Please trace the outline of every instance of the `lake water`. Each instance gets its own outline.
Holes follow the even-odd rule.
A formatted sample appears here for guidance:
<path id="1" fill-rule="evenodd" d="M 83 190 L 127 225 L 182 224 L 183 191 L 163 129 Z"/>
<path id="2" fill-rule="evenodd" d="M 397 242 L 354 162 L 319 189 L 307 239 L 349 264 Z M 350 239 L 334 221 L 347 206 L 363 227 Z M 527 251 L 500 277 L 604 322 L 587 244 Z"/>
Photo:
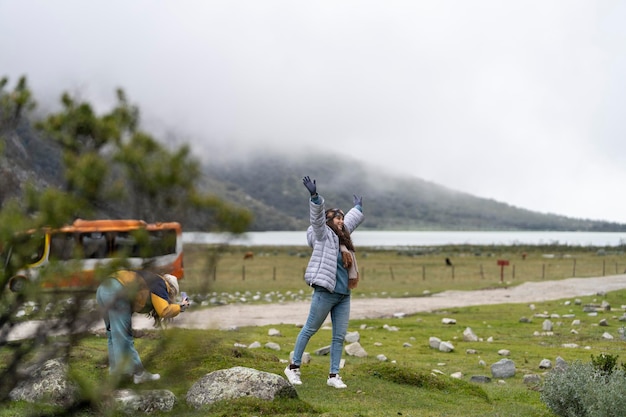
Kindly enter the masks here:
<path id="1" fill-rule="evenodd" d="M 546 245 L 553 244 L 577 246 L 618 246 L 626 244 L 626 233 L 594 232 L 555 232 L 521 231 L 476 232 L 462 231 L 369 231 L 357 230 L 352 236 L 355 245 L 362 247 L 413 247 L 468 244 L 473 245 Z M 265 232 L 249 232 L 235 239 L 227 234 L 191 232 L 183 233 L 183 242 L 208 244 L 227 243 L 235 245 L 258 246 L 306 246 L 306 233 L 302 231 L 269 231 Z"/>

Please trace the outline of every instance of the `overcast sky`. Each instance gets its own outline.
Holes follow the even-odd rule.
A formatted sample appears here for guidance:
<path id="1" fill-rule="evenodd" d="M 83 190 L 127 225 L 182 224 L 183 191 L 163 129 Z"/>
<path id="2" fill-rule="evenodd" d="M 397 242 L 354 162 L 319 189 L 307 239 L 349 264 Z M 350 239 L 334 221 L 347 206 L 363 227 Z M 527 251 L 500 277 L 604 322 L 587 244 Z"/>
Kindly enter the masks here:
<path id="1" fill-rule="evenodd" d="M 120 86 L 140 108 L 146 125 L 176 133 L 192 144 L 197 155 L 217 146 L 235 153 L 236 143 L 268 144 L 293 152 L 314 149 L 325 149 L 399 172 L 482 197 L 541 212 L 626 223 L 626 115 L 626 1 L 590 0 L 491 0 L 332 1 L 90 0 L 0 0 L 0 76 L 9 76 L 12 87 L 19 76 L 26 75 L 42 108 L 51 107 L 63 91 L 79 94 L 102 110 L 114 102 L 114 90 Z M 204 159 L 223 157 L 215 152 Z"/>

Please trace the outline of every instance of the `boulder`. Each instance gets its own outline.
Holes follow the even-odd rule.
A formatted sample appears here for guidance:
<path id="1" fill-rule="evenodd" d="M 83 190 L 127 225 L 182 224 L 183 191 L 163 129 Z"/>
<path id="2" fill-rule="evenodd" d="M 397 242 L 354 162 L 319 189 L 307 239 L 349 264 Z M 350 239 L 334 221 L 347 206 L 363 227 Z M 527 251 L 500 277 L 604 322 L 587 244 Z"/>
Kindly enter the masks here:
<path id="1" fill-rule="evenodd" d="M 143 391 L 123 390 L 118 390 L 113 393 L 113 400 L 115 401 L 117 410 L 130 415 L 134 415 L 138 412 L 148 414 L 155 412 L 171 412 L 177 400 L 175 395 L 170 390 L 147 390 Z"/>
<path id="2" fill-rule="evenodd" d="M 294 387 L 284 378 L 278 375 L 240 366 L 209 373 L 196 382 L 187 392 L 186 400 L 189 405 L 195 408 L 221 401 L 245 397 L 254 397 L 265 400 L 272 400 L 276 398 L 297 398 L 297 393 Z"/>
<path id="3" fill-rule="evenodd" d="M 29 369 L 24 374 L 30 375 L 17 384 L 17 385 L 9 394 L 10 399 L 14 401 L 19 401 L 21 400 L 33 403 L 38 402 L 48 403 L 54 405 L 67 407 L 72 404 L 77 400 L 79 393 L 77 385 L 70 381 L 67 376 L 67 366 L 61 359 L 52 359 L 47 361 L 41 366 Z"/>

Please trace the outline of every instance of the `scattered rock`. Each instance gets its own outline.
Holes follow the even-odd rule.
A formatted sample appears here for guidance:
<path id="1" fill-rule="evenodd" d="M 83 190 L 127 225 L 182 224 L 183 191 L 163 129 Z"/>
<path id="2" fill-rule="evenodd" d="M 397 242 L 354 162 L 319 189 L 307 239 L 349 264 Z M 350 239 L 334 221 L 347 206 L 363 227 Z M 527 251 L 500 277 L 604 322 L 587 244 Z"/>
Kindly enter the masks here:
<path id="1" fill-rule="evenodd" d="M 314 353 L 319 356 L 321 356 L 328 355 L 330 352 L 330 345 L 329 345 L 327 346 L 326 346 L 316 350 Z"/>
<path id="2" fill-rule="evenodd" d="M 548 359 L 544 359 L 540 362 L 539 367 L 541 369 L 550 369 L 552 366 L 552 364 L 550 360 Z"/>
<path id="3" fill-rule="evenodd" d="M 345 349 L 346 353 L 350 356 L 361 357 L 367 357 L 368 355 L 364 348 L 361 346 L 359 342 L 355 342 L 345 346 Z"/>
<path id="4" fill-rule="evenodd" d="M 270 328 L 268 331 L 268 336 L 274 337 L 278 337 L 282 336 L 281 332 L 277 329 L 273 328 Z"/>
<path id="5" fill-rule="evenodd" d="M 265 344 L 265 348 L 277 351 L 280 351 L 281 349 L 280 345 L 277 343 L 273 342 L 269 342 Z"/>
<path id="6" fill-rule="evenodd" d="M 474 342 L 478 341 L 478 338 L 474 333 L 470 327 L 468 327 L 464 330 L 463 335 L 463 340 L 466 341 L 470 342 Z"/>
<path id="7" fill-rule="evenodd" d="M 541 384 L 541 378 L 539 375 L 535 374 L 529 374 L 523 376 L 523 383 L 526 385 L 533 385 L 533 386 Z"/>
<path id="8" fill-rule="evenodd" d="M 491 370 L 493 378 L 509 378 L 515 376 L 516 368 L 515 364 L 512 360 L 508 359 L 503 359 L 491 365 Z"/>
<path id="9" fill-rule="evenodd" d="M 360 336 L 359 332 L 355 331 L 356 332 L 348 332 L 345 337 L 345 342 L 350 343 L 359 342 L 360 340 Z"/>
<path id="10" fill-rule="evenodd" d="M 475 376 L 470 377 L 470 382 L 479 383 L 489 383 L 491 382 L 491 378 L 487 377 L 488 376 L 477 375 Z"/>
<path id="11" fill-rule="evenodd" d="M 430 337 L 429 340 L 429 346 L 434 349 L 439 349 L 439 347 L 441 343 L 441 339 L 440 339 L 436 337 Z"/>
<path id="12" fill-rule="evenodd" d="M 444 352 L 451 352 L 454 350 L 454 346 L 448 341 L 444 342 L 441 342 L 439 345 L 439 351 Z"/>

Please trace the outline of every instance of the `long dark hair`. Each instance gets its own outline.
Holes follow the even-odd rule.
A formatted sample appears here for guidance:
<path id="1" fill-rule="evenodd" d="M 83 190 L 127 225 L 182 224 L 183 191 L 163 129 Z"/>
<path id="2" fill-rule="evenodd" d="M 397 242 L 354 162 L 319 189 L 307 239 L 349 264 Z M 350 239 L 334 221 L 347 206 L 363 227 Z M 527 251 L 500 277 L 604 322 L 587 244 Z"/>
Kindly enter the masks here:
<path id="1" fill-rule="evenodd" d="M 338 236 L 340 245 L 345 245 L 347 249 L 354 252 L 355 250 L 354 246 L 352 242 L 350 234 L 347 228 L 343 225 L 341 229 L 340 229 L 334 224 L 333 219 L 339 216 L 344 217 L 343 211 L 339 209 L 329 209 L 325 211 L 326 217 L 326 223 L 335 233 Z"/>

